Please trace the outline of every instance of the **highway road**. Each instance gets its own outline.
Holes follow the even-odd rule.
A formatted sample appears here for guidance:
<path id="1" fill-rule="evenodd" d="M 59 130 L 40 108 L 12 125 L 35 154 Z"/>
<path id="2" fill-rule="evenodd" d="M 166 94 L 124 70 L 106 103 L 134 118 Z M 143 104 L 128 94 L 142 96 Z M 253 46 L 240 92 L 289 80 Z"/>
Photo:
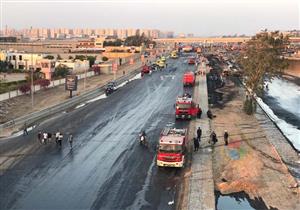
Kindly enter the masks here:
<path id="1" fill-rule="evenodd" d="M 167 125 L 176 125 L 176 127 L 187 127 L 189 123 L 180 121 L 175 123 L 174 112 L 174 104 L 176 96 L 183 93 L 181 82 L 184 71 L 194 68 L 184 63 L 184 57 L 177 60 L 168 60 L 168 69 L 148 75 L 141 79 L 132 81 L 105 99 L 99 100 L 79 108 L 73 109 L 47 120 L 27 136 L 23 136 L 1 141 L 0 154 L 6 154 L 13 149 L 31 147 L 21 154 L 22 158 L 10 169 L 1 171 L 0 184 L 1 193 L 0 200 L 1 209 L 153 209 L 176 209 L 172 201 L 176 200 L 176 192 L 181 175 L 181 169 L 166 169 L 158 170 L 155 164 L 155 155 L 156 143 L 162 129 Z M 74 146 L 72 151 L 65 139 L 61 149 L 54 142 L 44 145 L 37 144 L 36 133 L 39 129 L 54 133 L 58 129 L 65 134 L 70 132 L 74 134 Z M 149 149 L 138 144 L 138 133 L 145 129 L 150 142 Z"/>

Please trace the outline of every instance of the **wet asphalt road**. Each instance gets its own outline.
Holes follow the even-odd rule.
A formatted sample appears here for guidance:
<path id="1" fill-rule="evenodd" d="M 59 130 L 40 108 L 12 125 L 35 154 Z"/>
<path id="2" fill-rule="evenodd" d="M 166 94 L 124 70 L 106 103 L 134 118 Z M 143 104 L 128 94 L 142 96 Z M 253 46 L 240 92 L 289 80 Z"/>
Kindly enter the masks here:
<path id="1" fill-rule="evenodd" d="M 162 72 L 155 72 L 151 75 L 147 75 L 142 79 L 132 81 L 107 98 L 97 101 L 54 118 L 42 124 L 26 137 L 19 137 L 1 142 L 1 152 L 23 145 L 38 145 L 27 154 L 12 168 L 4 172 L 0 178 L 0 187 L 1 191 L 0 202 L 1 209 L 165 209 L 175 209 L 175 204 L 169 206 L 167 202 L 175 200 L 177 186 L 180 180 L 181 170 L 177 169 L 168 169 L 158 170 L 155 164 L 155 148 L 161 130 L 167 125 L 174 125 L 174 105 L 176 96 L 183 92 L 181 83 L 183 72 L 188 69 L 195 68 L 183 63 L 183 57 L 178 60 L 168 60 L 168 69 Z M 36 130 L 40 129 L 55 132 L 58 128 L 65 134 L 69 132 L 74 133 L 74 144 L 72 151 L 68 144 L 65 140 L 61 149 L 52 143 L 45 145 L 39 145 L 36 141 Z M 138 133 L 145 128 L 150 144 L 149 149 L 138 145 Z M 176 127 L 187 127 L 188 122 L 176 122 Z"/>

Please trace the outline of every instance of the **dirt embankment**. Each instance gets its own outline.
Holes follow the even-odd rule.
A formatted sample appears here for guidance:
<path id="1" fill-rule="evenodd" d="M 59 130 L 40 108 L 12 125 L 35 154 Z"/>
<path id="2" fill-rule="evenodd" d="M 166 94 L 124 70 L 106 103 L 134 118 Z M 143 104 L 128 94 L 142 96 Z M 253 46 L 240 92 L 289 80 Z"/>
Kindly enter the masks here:
<path id="1" fill-rule="evenodd" d="M 256 118 L 245 114 L 242 109 L 245 97 L 243 89 L 229 79 L 226 79 L 224 87 L 216 90 L 222 95 L 221 100 L 218 101 L 212 110 L 217 117 L 212 120 L 212 128 L 217 134 L 219 140 L 213 150 L 213 165 L 215 188 L 223 194 L 227 194 L 239 192 L 244 192 L 248 194 L 251 199 L 260 198 L 264 201 L 269 208 L 272 207 L 280 209 L 299 209 L 300 205 L 299 200 L 299 189 L 292 187 L 296 185 L 295 181 L 284 165 L 275 149 L 270 143 L 264 132 L 265 132 Z M 223 139 L 224 130 L 229 131 L 229 145 L 225 146 Z"/>

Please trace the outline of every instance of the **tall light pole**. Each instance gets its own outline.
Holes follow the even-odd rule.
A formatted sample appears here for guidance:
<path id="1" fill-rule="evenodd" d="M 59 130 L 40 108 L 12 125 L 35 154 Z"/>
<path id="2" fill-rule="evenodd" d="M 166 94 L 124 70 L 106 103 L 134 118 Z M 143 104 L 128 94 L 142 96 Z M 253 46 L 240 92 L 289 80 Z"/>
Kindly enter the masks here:
<path id="1" fill-rule="evenodd" d="M 84 84 L 84 92 L 86 89 L 86 83 L 87 71 L 85 67 L 85 71 Z M 87 59 L 87 47 L 85 48 L 86 56 L 86 61 Z"/>
<path id="2" fill-rule="evenodd" d="M 32 49 L 31 58 L 31 100 L 32 110 L 34 106 L 34 97 L 33 93 L 34 95 L 33 91 L 34 93 L 33 78 L 33 43 L 31 44 L 32 48 L 31 51 Z"/>

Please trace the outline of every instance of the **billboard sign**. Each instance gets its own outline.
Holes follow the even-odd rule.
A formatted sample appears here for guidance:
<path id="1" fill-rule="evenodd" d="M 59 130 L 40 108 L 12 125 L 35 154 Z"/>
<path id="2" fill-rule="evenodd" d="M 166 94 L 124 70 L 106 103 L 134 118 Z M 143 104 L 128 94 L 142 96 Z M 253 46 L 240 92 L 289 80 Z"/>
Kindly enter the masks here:
<path id="1" fill-rule="evenodd" d="M 65 90 L 67 90 L 76 91 L 77 89 L 78 77 L 75 75 L 68 75 L 66 76 L 65 85 Z"/>

